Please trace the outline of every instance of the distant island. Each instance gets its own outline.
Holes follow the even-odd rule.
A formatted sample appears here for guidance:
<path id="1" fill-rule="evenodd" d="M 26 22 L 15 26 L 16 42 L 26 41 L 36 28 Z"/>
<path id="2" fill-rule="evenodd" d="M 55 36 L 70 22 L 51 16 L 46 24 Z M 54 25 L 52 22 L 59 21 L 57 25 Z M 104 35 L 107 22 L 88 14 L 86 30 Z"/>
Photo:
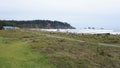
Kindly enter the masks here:
<path id="1" fill-rule="evenodd" d="M 44 20 L 30 20 L 24 21 L 10 20 L 0 20 L 0 27 L 5 26 L 13 26 L 21 28 L 35 28 L 48 29 L 75 29 L 75 27 L 74 27 L 69 24 L 65 22 L 58 21 Z"/>

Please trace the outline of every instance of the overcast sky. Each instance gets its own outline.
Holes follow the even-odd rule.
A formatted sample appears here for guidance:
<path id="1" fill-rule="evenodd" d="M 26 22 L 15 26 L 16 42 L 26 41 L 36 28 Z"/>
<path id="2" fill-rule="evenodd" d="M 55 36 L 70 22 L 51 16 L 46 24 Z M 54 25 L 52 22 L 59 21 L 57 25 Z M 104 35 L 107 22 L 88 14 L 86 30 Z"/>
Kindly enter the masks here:
<path id="1" fill-rule="evenodd" d="M 120 29 L 120 0 L 0 0 L 0 19 L 13 20 L 27 20 L 42 19 L 57 20 L 70 23 L 70 24 L 79 29 L 79 28 L 92 27 L 102 28 L 101 27 L 108 29 Z"/>

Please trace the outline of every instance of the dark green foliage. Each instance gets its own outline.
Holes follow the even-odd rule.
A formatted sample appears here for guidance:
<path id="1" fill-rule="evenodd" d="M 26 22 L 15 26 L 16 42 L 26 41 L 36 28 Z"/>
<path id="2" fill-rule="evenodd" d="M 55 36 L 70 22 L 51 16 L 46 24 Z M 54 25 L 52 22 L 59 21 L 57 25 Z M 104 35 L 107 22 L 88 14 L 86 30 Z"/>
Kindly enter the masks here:
<path id="1" fill-rule="evenodd" d="M 10 21 L 0 20 L 0 26 L 12 26 L 12 23 L 8 22 Z"/>
<path id="2" fill-rule="evenodd" d="M 4 29 L 3 28 L 3 26 L 0 26 L 0 30 Z"/>
<path id="3" fill-rule="evenodd" d="M 23 21 L 9 20 L 11 21 L 7 20 L 3 20 L 5 21 L 1 20 L 0 23 L 0 24 L 5 26 L 6 25 L 10 25 L 10 24 L 17 27 L 24 28 L 38 28 L 51 29 L 69 29 L 67 28 L 72 29 L 74 29 L 74 27 L 73 27 L 69 24 L 65 22 L 56 21 L 44 20 L 35 20 L 27 21 Z"/>
<path id="4" fill-rule="evenodd" d="M 3 26 L 13 26 L 12 23 L 5 21 L 0 21 L 0 30 L 4 29 L 3 28 Z"/>

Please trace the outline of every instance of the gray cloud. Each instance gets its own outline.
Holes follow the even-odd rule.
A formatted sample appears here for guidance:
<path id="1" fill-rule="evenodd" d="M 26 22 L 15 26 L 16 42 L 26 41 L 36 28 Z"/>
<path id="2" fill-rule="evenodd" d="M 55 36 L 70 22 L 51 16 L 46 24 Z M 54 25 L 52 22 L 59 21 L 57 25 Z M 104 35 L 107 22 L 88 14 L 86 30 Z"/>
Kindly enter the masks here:
<path id="1" fill-rule="evenodd" d="M 114 27 L 119 24 L 120 20 L 119 21 L 120 15 L 120 0 L 0 0 L 0 18 L 3 19 L 16 19 L 20 20 L 29 19 L 45 19 L 58 20 L 65 21 L 70 23 L 78 28 L 81 28 L 89 26 L 101 27 L 112 28 L 116 28 L 118 27 Z"/>

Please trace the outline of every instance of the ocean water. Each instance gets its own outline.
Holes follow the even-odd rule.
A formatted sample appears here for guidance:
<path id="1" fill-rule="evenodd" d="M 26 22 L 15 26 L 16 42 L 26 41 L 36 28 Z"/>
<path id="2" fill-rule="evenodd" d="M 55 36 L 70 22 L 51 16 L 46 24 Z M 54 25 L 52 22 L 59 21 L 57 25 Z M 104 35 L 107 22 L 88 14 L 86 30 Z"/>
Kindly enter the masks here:
<path id="1" fill-rule="evenodd" d="M 31 29 L 34 30 L 40 30 L 54 32 L 61 32 L 74 33 L 78 33 L 91 34 L 100 34 L 109 33 L 115 35 L 120 35 L 120 31 L 111 30 L 107 30 L 95 29 Z"/>

